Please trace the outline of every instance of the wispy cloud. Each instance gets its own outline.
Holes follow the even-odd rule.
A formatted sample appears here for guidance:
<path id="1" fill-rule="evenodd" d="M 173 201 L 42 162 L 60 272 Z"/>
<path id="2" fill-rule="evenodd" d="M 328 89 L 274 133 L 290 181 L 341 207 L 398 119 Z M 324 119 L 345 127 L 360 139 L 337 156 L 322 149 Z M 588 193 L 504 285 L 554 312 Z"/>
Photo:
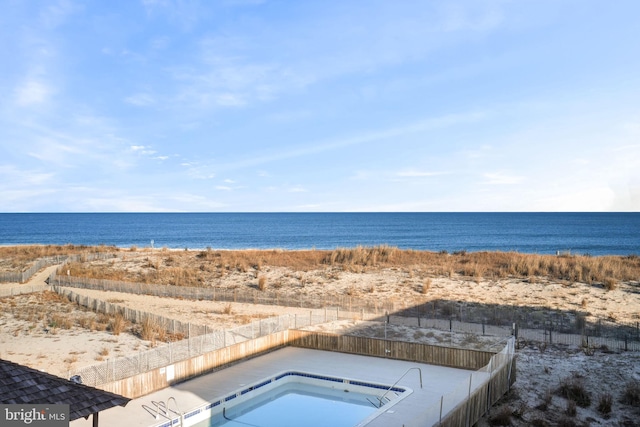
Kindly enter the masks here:
<path id="1" fill-rule="evenodd" d="M 445 172 L 422 171 L 414 170 L 408 170 L 404 171 L 401 171 L 396 174 L 397 176 L 402 177 L 420 178 L 423 177 L 431 177 L 445 174 Z"/>
<path id="2" fill-rule="evenodd" d="M 53 183 L 52 179 L 55 175 L 55 173 L 49 172 L 44 172 L 37 170 L 24 170 L 12 165 L 0 165 L 0 175 L 2 178 L 0 181 L 0 187 L 7 186 L 9 182 L 11 185 L 20 184 L 25 187 L 34 186 L 39 186 L 45 184 L 49 184 Z"/>
<path id="3" fill-rule="evenodd" d="M 214 178 L 217 176 L 215 167 L 211 165 L 203 163 L 197 162 L 182 162 L 181 166 L 185 168 L 188 176 L 194 179 L 201 180 L 209 180 Z"/>
<path id="4" fill-rule="evenodd" d="M 580 20 L 565 20 L 571 8 L 562 2 L 452 1 L 367 2 L 272 2 L 260 0 L 143 0 L 107 9 L 95 2 L 52 0 L 45 2 L 10 2 L 2 9 L 0 79 L 6 96 L 0 100 L 0 189 L 3 209 L 28 209 L 35 206 L 84 210 L 268 210 L 279 209 L 394 210 L 537 209 L 608 206 L 638 210 L 639 181 L 638 63 L 633 56 L 635 36 L 640 34 L 632 14 L 613 7 L 605 17 L 592 3 L 583 6 Z M 581 77 L 567 82 L 567 74 Z"/>
<path id="5" fill-rule="evenodd" d="M 277 161 L 312 155 L 328 151 L 337 150 L 345 147 L 363 144 L 381 140 L 395 138 L 405 135 L 428 131 L 453 126 L 479 122 L 487 118 L 489 113 L 483 112 L 472 112 L 461 114 L 454 114 L 429 118 L 402 126 L 374 131 L 367 131 L 355 136 L 316 142 L 310 142 L 302 146 L 291 147 L 286 150 L 258 157 L 247 158 L 240 161 L 219 165 L 219 170 L 231 170 L 261 165 Z"/>
<path id="6" fill-rule="evenodd" d="M 492 173 L 484 173 L 483 176 L 485 184 L 494 185 L 512 185 L 521 183 L 525 178 L 522 176 L 509 174 L 502 172 L 494 172 Z"/>
<path id="7" fill-rule="evenodd" d="M 149 156 L 153 155 L 157 153 L 157 151 L 152 149 L 149 147 L 142 145 L 133 145 L 129 147 L 131 151 L 141 155 L 145 155 Z"/>
<path id="8" fill-rule="evenodd" d="M 206 14 L 207 10 L 204 5 L 197 1 L 185 0 L 142 0 L 142 3 L 146 10 L 148 15 L 154 17 L 159 16 L 165 18 L 169 22 L 178 27 L 184 31 L 188 31 L 194 27 Z"/>
<path id="9" fill-rule="evenodd" d="M 290 187 L 287 191 L 291 193 L 301 193 L 308 192 L 308 190 L 304 187 L 301 185 L 295 185 L 297 186 Z"/>
<path id="10" fill-rule="evenodd" d="M 155 98 L 151 95 L 147 93 L 138 93 L 125 98 L 125 102 L 132 105 L 144 107 L 145 106 L 149 106 L 155 104 L 156 102 Z"/>
<path id="11" fill-rule="evenodd" d="M 70 0 L 54 0 L 47 3 L 46 7 L 42 8 L 39 15 L 40 20 L 47 28 L 55 28 L 61 25 L 74 13 L 78 11 L 81 7 Z"/>
<path id="12" fill-rule="evenodd" d="M 18 106 L 23 107 L 27 107 L 46 103 L 54 92 L 54 90 L 47 84 L 42 81 L 33 79 L 29 79 L 21 83 L 22 84 L 15 89 L 15 101 Z"/>

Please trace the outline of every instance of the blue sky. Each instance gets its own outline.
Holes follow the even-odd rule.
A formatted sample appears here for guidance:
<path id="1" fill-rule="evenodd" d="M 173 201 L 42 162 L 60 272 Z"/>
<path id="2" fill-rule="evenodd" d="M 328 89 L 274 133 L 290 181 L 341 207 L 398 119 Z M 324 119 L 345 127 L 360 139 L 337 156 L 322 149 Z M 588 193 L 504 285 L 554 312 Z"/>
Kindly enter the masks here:
<path id="1" fill-rule="evenodd" d="M 0 212 L 35 212 L 197 211 L 202 212 L 319 211 L 640 211 L 640 2 L 635 0 L 606 2 L 589 0 L 367 1 L 176 0 L 48 1 L 3 0 L 0 27 Z"/>

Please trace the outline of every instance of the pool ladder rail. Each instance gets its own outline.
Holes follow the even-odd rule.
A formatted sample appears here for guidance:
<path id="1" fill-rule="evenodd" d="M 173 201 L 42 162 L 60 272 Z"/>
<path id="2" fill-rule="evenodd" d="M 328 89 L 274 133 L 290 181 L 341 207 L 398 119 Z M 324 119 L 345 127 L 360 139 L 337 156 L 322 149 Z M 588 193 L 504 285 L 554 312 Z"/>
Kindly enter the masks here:
<path id="1" fill-rule="evenodd" d="M 412 367 L 408 369 L 404 372 L 404 373 L 393 385 L 388 388 L 382 396 L 378 398 L 379 402 L 379 407 L 383 407 L 382 406 L 390 401 L 391 400 L 385 396 L 412 370 L 418 370 L 419 374 L 420 386 L 421 390 L 423 388 L 422 373 L 421 368 L 417 367 Z M 386 402 L 383 403 L 383 399 L 386 399 Z"/>
<path id="2" fill-rule="evenodd" d="M 156 407 L 155 415 L 155 419 L 158 420 L 160 415 L 161 415 L 170 420 L 173 427 L 174 415 L 179 419 L 179 426 L 183 427 L 184 423 L 184 413 L 180 410 L 175 397 L 172 396 L 167 399 L 166 403 L 154 401 L 150 402 Z M 170 401 L 174 402 L 176 410 L 170 409 L 169 406 Z"/>

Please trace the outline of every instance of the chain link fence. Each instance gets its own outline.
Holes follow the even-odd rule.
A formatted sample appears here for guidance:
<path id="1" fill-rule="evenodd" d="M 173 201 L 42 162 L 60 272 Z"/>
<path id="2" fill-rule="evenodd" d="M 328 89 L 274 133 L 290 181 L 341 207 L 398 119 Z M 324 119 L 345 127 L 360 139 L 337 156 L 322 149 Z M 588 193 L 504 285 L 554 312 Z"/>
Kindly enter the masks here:
<path id="1" fill-rule="evenodd" d="M 225 330 L 214 330 L 206 325 L 193 324 L 127 307 L 78 294 L 68 289 L 54 286 L 54 291 L 74 302 L 95 311 L 111 315 L 121 315 L 127 320 L 140 324 L 148 321 L 170 333 L 175 337 L 182 336 L 187 338 L 181 340 L 167 343 L 146 351 L 141 351 L 135 355 L 121 357 L 83 368 L 69 373 L 69 378 L 78 375 L 84 384 L 94 386 L 130 377 L 154 369 L 165 366 L 235 344 L 293 328 L 301 328 L 338 319 L 338 311 L 310 310 L 308 315 L 287 315 L 257 320 L 241 326 Z"/>
<path id="2" fill-rule="evenodd" d="M 431 301 L 394 313 L 397 316 L 417 319 L 422 318 L 429 319 L 435 329 L 446 329 L 449 323 L 449 329 L 453 330 L 456 324 L 465 324 L 466 332 L 477 333 L 481 332 L 500 335 L 500 331 L 508 330 L 512 334 L 529 340 L 551 343 L 575 344 L 580 345 L 583 340 L 590 343 L 609 342 L 613 348 L 628 349 L 640 349 L 640 320 L 632 323 L 615 321 L 610 318 L 592 318 L 588 320 L 586 314 L 579 311 L 559 310 L 527 306 L 492 305 L 467 302 L 456 304 L 450 301 Z"/>
<path id="3" fill-rule="evenodd" d="M 57 277 L 53 275 L 50 279 L 50 283 L 88 289 L 103 290 L 168 297 L 283 306 L 330 309 L 350 313 L 361 318 L 374 319 L 393 313 L 397 317 L 415 318 L 420 326 L 420 319 L 429 319 L 432 328 L 446 330 L 454 330 L 454 325 L 461 325 L 458 330 L 473 333 L 485 333 L 491 335 L 494 330 L 498 331 L 505 330 L 515 333 L 519 330 L 539 331 L 530 335 L 544 338 L 545 334 L 552 339 L 554 335 L 575 335 L 630 343 L 637 348 L 640 344 L 640 319 L 634 323 L 625 323 L 603 318 L 588 321 L 583 313 L 576 311 L 565 311 L 534 307 L 528 307 L 435 300 L 416 305 L 391 301 L 366 301 L 350 296 L 313 297 L 281 295 L 276 292 L 252 290 L 223 290 L 212 288 L 183 287 L 68 277 Z"/>
<path id="4" fill-rule="evenodd" d="M 112 359 L 69 372 L 69 378 L 77 377 L 86 385 L 95 386 L 123 379 L 158 368 L 165 367 L 174 363 L 253 339 L 294 328 L 300 328 L 325 322 L 325 313 L 314 313 L 309 316 L 285 315 L 254 321 L 249 324 L 230 329 L 212 331 L 178 341 L 166 343 L 152 349 L 140 351 L 136 354 Z"/>

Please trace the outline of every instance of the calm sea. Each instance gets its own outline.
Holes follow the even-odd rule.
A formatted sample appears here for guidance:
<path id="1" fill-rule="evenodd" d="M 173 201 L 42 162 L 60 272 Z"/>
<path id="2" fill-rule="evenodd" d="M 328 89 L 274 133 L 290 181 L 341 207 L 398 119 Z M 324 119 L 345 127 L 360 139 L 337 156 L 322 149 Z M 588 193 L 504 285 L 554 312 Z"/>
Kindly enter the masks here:
<path id="1" fill-rule="evenodd" d="M 331 249 L 342 247 L 368 246 L 386 244 L 405 249 L 440 251 L 515 251 L 525 253 L 554 253 L 558 251 L 595 255 L 612 254 L 640 254 L 640 213 L 14 213 L 0 214 L 0 245 L 29 244 L 56 244 L 113 245 L 121 247 L 159 247 L 196 249 L 209 247 L 217 249 L 272 248 L 293 249 Z"/>

